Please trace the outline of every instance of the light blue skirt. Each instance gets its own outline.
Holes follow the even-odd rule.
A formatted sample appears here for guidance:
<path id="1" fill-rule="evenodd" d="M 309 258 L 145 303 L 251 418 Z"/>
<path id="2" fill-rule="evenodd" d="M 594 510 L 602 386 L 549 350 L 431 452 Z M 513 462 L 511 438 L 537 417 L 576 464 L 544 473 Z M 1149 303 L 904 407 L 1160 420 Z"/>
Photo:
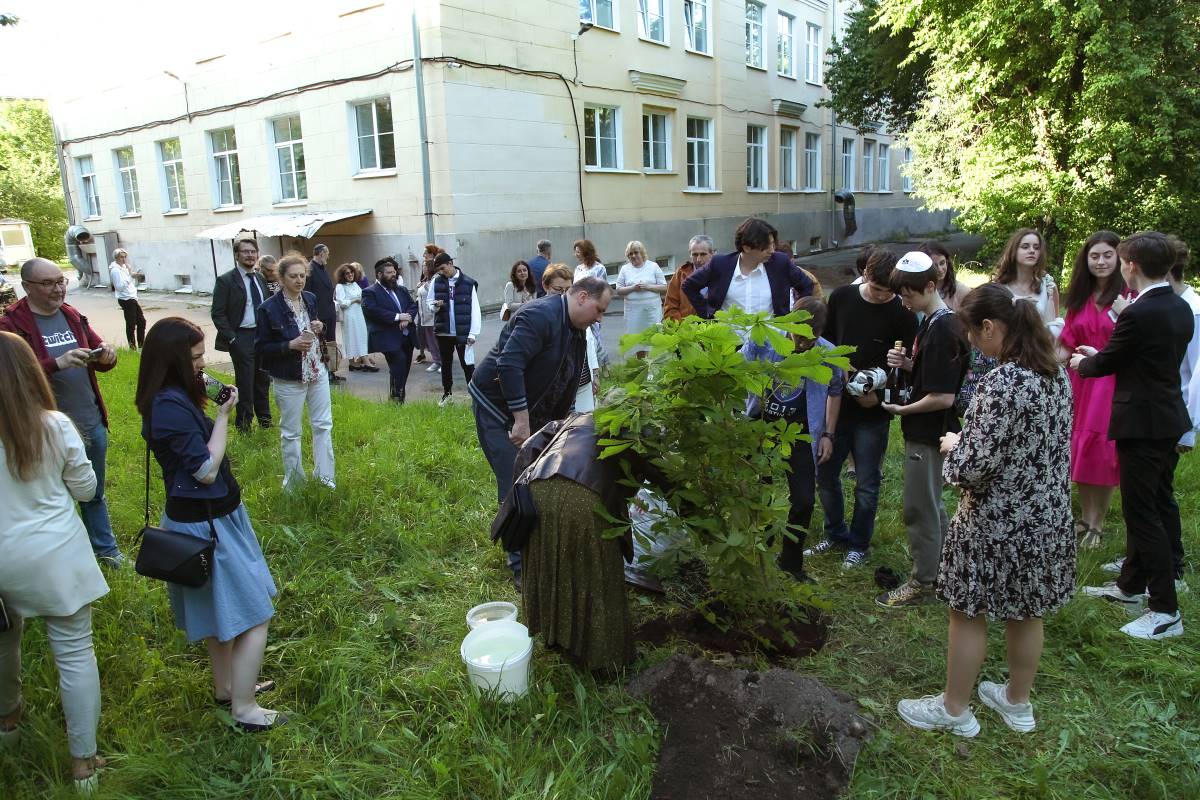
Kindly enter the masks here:
<path id="1" fill-rule="evenodd" d="M 225 642 L 269 620 L 274 612 L 272 601 L 277 591 L 243 503 L 236 510 L 213 521 L 218 537 L 210 579 L 204 587 L 190 588 L 168 583 L 168 594 L 177 627 L 184 631 L 189 641 L 194 642 L 210 637 Z M 163 515 L 161 527 L 208 540 L 210 536 L 208 522 L 177 522 Z"/>

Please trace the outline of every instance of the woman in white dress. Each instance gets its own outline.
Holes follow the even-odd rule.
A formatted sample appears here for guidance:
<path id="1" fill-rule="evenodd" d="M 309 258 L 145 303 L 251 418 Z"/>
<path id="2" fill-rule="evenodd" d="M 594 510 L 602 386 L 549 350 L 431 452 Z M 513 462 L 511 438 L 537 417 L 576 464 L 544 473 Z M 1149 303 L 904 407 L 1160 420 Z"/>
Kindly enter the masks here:
<path id="1" fill-rule="evenodd" d="M 620 269 L 616 282 L 616 294 L 624 299 L 624 314 L 627 334 L 640 333 L 649 327 L 661 323 L 663 316 L 663 297 L 667 288 L 667 280 L 658 264 L 648 260 L 645 248 L 640 241 L 630 241 L 625 252 L 628 261 Z M 644 357 L 649 348 L 640 344 L 632 350 L 637 358 Z"/>
<path id="2" fill-rule="evenodd" d="M 340 320 L 341 334 L 339 338 L 351 371 L 377 372 L 378 368 L 368 363 L 368 335 L 362 307 L 362 290 L 357 281 L 361 274 L 356 264 L 348 263 L 341 265 L 336 272 L 335 300 Z"/>
<path id="3" fill-rule="evenodd" d="M 992 281 L 1009 289 L 1015 298 L 1032 302 L 1054 338 L 1058 337 L 1064 326 L 1064 321 L 1059 312 L 1059 292 L 1053 277 L 1046 271 L 1047 251 L 1045 240 L 1038 231 L 1026 228 L 1016 231 L 1006 243 L 994 270 Z"/>

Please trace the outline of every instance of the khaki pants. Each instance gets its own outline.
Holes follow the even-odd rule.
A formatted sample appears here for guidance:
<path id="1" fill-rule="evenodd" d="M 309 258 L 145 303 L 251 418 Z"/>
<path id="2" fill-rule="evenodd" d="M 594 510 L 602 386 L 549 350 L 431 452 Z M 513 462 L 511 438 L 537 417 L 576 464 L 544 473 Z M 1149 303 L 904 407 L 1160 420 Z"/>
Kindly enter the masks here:
<path id="1" fill-rule="evenodd" d="M 924 584 L 931 584 L 936 581 L 941 558 L 942 545 L 949 521 L 942 498 L 943 479 L 942 474 L 943 459 L 937 446 L 919 443 L 906 440 L 904 466 L 904 519 L 910 551 L 913 561 L 912 578 Z"/>

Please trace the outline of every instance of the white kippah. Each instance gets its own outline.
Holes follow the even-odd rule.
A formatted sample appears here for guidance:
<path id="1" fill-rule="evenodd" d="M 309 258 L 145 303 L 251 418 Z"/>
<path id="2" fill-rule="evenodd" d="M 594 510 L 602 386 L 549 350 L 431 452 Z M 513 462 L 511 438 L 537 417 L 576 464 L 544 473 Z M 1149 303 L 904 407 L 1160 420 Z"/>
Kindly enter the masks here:
<path id="1" fill-rule="evenodd" d="M 930 256 L 920 251 L 909 251 L 897 262 L 896 268 L 901 271 L 906 272 L 918 273 L 925 272 L 933 266 L 933 262 Z"/>

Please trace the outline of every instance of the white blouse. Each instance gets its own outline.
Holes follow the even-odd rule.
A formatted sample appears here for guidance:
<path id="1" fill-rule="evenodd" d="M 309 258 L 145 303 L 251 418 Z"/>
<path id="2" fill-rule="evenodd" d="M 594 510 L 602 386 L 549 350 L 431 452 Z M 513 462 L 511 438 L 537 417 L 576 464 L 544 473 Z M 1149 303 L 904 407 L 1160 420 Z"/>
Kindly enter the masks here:
<path id="1" fill-rule="evenodd" d="M 652 261 L 645 261 L 639 268 L 628 262 L 620 268 L 615 285 L 619 288 L 643 284 L 665 285 L 667 281 L 664 274 L 658 264 Z M 625 303 L 629 305 L 653 305 L 662 303 L 662 295 L 647 289 L 633 291 L 625 296 Z"/>

